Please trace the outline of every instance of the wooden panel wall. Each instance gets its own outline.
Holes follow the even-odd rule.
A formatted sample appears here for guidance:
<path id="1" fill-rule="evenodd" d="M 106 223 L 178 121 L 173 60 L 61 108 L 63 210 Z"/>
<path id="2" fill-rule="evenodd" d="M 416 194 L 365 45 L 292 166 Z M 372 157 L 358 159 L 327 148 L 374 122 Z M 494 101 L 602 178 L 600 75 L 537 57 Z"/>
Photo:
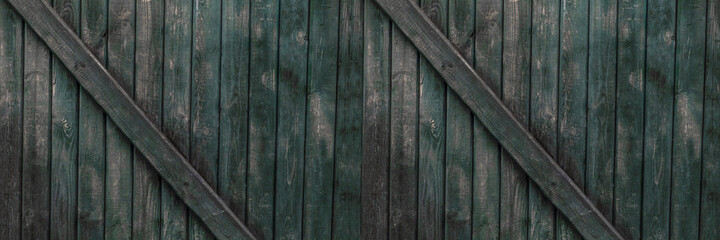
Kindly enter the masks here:
<path id="1" fill-rule="evenodd" d="M 59 13 L 209 183 L 258 237 L 265 239 L 581 239 L 569 220 L 556 210 L 394 24 L 372 0 L 226 0 L 220 1 L 50 0 Z M 720 86 L 720 2 L 714 0 L 582 1 L 578 0 L 417 0 L 419 5 L 581 188 L 627 239 L 715 239 L 720 233 Z M 136 151 L 116 126 L 5 1 L 0 4 L 0 239 L 213 239 L 212 235 Z"/>

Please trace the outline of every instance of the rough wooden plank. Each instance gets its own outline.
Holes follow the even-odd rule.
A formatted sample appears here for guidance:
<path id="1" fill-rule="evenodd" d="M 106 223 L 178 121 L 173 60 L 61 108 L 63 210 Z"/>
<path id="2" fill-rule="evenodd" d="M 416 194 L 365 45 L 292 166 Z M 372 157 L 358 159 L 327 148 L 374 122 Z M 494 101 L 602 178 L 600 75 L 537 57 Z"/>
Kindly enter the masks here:
<path id="1" fill-rule="evenodd" d="M 183 156 L 189 156 L 190 150 L 190 126 L 189 122 L 190 114 L 191 64 L 192 40 L 192 2 L 180 0 L 167 0 L 165 3 L 164 40 L 163 83 L 162 130 Z M 163 181 L 161 188 L 161 211 L 163 220 L 161 226 L 161 239 L 186 239 L 188 232 L 187 208 L 167 182 Z"/>
<path id="2" fill-rule="evenodd" d="M 473 226 L 472 233 L 472 239 L 498 239 L 500 231 L 500 207 L 501 201 L 500 196 L 501 188 L 500 163 L 501 149 L 496 140 L 478 118 L 473 116 L 473 183 L 472 222 Z M 474 68 L 481 77 L 486 80 L 488 85 L 495 94 L 499 94 L 502 78 L 503 0 L 479 0 L 475 2 L 474 63 Z"/>
<path id="3" fill-rule="evenodd" d="M 24 63 L 23 67 L 24 75 L 23 118 L 23 137 L 22 212 L 22 237 L 29 239 L 48 239 L 50 227 L 50 160 L 51 144 L 50 131 L 51 80 L 51 54 L 45 45 L 32 30 L 28 25 L 24 25 Z"/>
<path id="4" fill-rule="evenodd" d="M 588 47 L 588 1 L 565 0 L 561 2 L 560 25 L 560 81 L 558 87 L 559 94 L 558 119 L 558 150 L 556 159 L 558 163 L 582 190 L 585 185 L 585 171 L 587 123 L 587 69 Z M 580 235 L 569 220 L 563 214 L 556 214 L 556 239 L 581 239 Z"/>
<path id="5" fill-rule="evenodd" d="M 518 164 L 531 178 L 535 180 L 551 201 L 564 213 L 568 216 L 585 238 L 622 239 L 620 235 L 591 202 L 564 172 L 520 122 L 513 116 L 511 112 L 472 69 L 462 56 L 442 34 L 427 16 L 423 14 L 420 8 L 412 2 L 384 0 L 377 0 L 379 4 L 400 27 L 407 36 L 439 71 L 451 88 L 455 90 L 471 109 L 481 120 L 515 159 Z"/>
<path id="6" fill-rule="evenodd" d="M 716 227 L 720 224 L 720 178 L 720 112 L 716 110 L 720 108 L 720 1 L 707 1 L 706 49 L 705 58 L 704 118 L 703 123 L 702 156 L 701 202 L 700 206 L 701 210 L 700 221 L 700 239 L 705 240 L 716 238 L 720 233 L 720 228 Z"/>
<path id="7" fill-rule="evenodd" d="M 390 135 L 389 212 L 389 239 L 416 239 L 418 217 L 417 200 L 418 178 L 418 154 L 419 150 L 418 135 L 418 126 L 419 114 L 418 110 L 419 98 L 418 58 L 417 51 L 412 44 L 396 26 L 392 26 L 391 47 L 392 62 L 391 66 Z"/>
<path id="8" fill-rule="evenodd" d="M 644 105 L 645 61 L 646 2 L 629 0 L 618 1 L 618 34 L 616 112 L 616 146 L 614 216 L 614 222 L 619 231 L 628 239 L 640 239 L 642 207 L 642 184 L 643 160 Z"/>
<path id="9" fill-rule="evenodd" d="M 240 219 L 245 219 L 246 213 L 247 164 L 248 144 L 248 93 L 249 51 L 249 34 L 250 0 L 242 1 L 223 1 L 222 24 L 222 37 L 220 105 L 220 129 L 218 175 L 218 193 Z"/>
<path id="10" fill-rule="evenodd" d="M 390 45 L 391 25 L 389 19 L 373 1 L 366 0 L 364 8 L 364 44 L 365 48 L 364 57 L 364 68 L 363 73 L 364 81 L 363 129 L 362 127 L 363 138 L 362 151 L 363 149 L 361 202 L 362 206 L 362 239 L 387 239 L 389 231 L 388 216 L 388 190 L 390 149 L 390 68 L 391 64 Z"/>
<path id="11" fill-rule="evenodd" d="M 251 26 L 249 94 L 249 146 L 248 169 L 248 210 L 247 223 L 260 238 L 269 239 L 274 238 L 274 232 L 275 174 L 276 161 L 277 91 L 278 46 L 279 5 L 278 1 L 272 1 L 252 0 L 251 5 Z"/>
<path id="12" fill-rule="evenodd" d="M 118 125 L 138 149 L 145 154 L 149 161 L 168 182 L 172 184 L 176 191 L 185 201 L 207 224 L 218 238 L 225 239 L 245 238 L 254 239 L 247 229 L 230 210 L 210 187 L 185 159 L 182 155 L 123 90 L 119 83 L 114 79 L 66 24 L 62 23 L 61 17 L 46 4 L 40 1 L 25 1 L 13 0 L 9 1 L 53 51 L 69 68 L 77 78 L 78 82 L 83 85 L 112 119 L 117 121 Z"/>
<path id="13" fill-rule="evenodd" d="M 362 138 L 363 56 L 364 50 L 363 39 L 363 6 L 364 0 L 341 0 L 340 5 L 338 65 L 337 105 L 335 155 L 336 162 L 334 167 L 333 216 L 332 231 L 333 239 L 361 239 L 361 216 L 362 212 L 360 199 L 361 189 Z"/>
<path id="14" fill-rule="evenodd" d="M 446 86 L 437 72 L 430 64 L 426 58 L 421 56 L 419 60 L 420 93 L 419 114 L 419 137 L 418 188 L 418 239 L 440 239 L 444 237 L 443 229 L 444 215 L 445 170 L 446 124 Z M 440 30 L 443 34 L 447 34 L 447 0 L 420 0 L 420 5 L 424 12 Z"/>
<path id="15" fill-rule="evenodd" d="M 302 205 L 302 239 L 331 239 L 332 229 L 333 169 L 334 159 L 336 117 L 337 75 L 339 15 L 339 1 L 333 0 L 310 1 L 309 12 L 309 34 L 307 78 L 308 83 L 307 98 L 306 135 L 305 140 L 304 195 Z"/>
<path id="16" fill-rule="evenodd" d="M 672 140 L 674 85 L 674 71 L 675 47 L 676 1 L 663 0 L 648 1 L 646 49 L 647 49 L 646 58 L 645 113 L 644 150 L 643 172 L 642 235 L 643 239 L 668 239 L 669 235 L 671 200 L 671 174 Z"/>
<path id="17" fill-rule="evenodd" d="M 190 140 L 190 156 L 188 160 L 212 188 L 217 189 L 219 142 L 220 80 L 221 30 L 221 1 L 203 0 L 195 0 L 193 4 L 193 38 L 191 67 L 192 67 L 190 126 L 191 135 Z M 188 231 L 190 239 L 213 239 L 212 235 L 202 223 L 202 219 L 194 214 L 190 214 Z"/>
<path id="18" fill-rule="evenodd" d="M 461 101 L 453 90 L 447 88 L 446 110 L 447 108 L 446 129 L 447 137 L 446 142 L 445 191 L 444 239 L 470 239 L 472 230 L 471 215 L 473 177 L 472 173 L 473 163 L 473 116 L 468 107 Z M 475 3 L 471 0 L 457 0 L 448 2 L 448 39 L 469 63 L 473 61 L 473 53 L 474 41 L 473 37 L 475 25 L 474 8 Z"/>
<path id="19" fill-rule="evenodd" d="M 560 5 L 555 1 L 539 0 L 532 2 L 532 11 L 530 75 L 530 97 L 529 130 L 538 140 L 544 148 L 553 158 L 557 158 L 558 138 L 559 54 Z M 556 239 L 555 210 L 551 203 L 542 193 L 534 182 L 529 185 L 528 204 L 530 221 L 528 239 Z"/>
<path id="20" fill-rule="evenodd" d="M 160 124 L 162 109 L 163 51 L 164 1 L 136 1 L 135 64 L 135 101 L 148 115 L 154 124 Z M 159 239 L 162 219 L 161 206 L 161 180 L 159 176 L 149 163 L 142 153 L 135 148 L 133 166 L 133 203 L 132 236 L 136 239 Z"/>
<path id="21" fill-rule="evenodd" d="M 275 190 L 277 194 L 275 201 L 275 219 L 279 219 L 275 224 L 274 236 L 278 239 L 301 239 L 302 229 L 303 210 L 302 205 L 304 192 L 303 187 L 305 160 L 305 135 L 306 107 L 308 54 L 309 2 L 304 0 L 292 0 L 290 1 L 283 1 L 280 7 L 279 26 L 279 70 L 278 82 L 277 151 L 276 183 Z"/>
<path id="22" fill-rule="evenodd" d="M 112 239 L 125 239 L 130 238 L 132 233 L 133 165 L 133 145 L 112 119 L 106 119 L 107 174 L 106 179 L 106 218 L 105 237 Z M 125 93 L 134 93 L 135 24 L 135 0 L 109 0 L 109 14 L 107 34 L 108 38 L 107 68 L 111 76 L 115 78 Z"/>
<path id="23" fill-rule="evenodd" d="M 23 161 L 23 81 L 23 24 L 21 18 L 3 1 L 0 5 L 0 160 L 0 176 L 2 176 L 2 183 L 0 183 L 0 216 L 3 216 L 0 225 L 0 239 L 21 239 L 22 227 L 21 223 L 22 203 L 21 190 Z"/>
<path id="24" fill-rule="evenodd" d="M 673 130 L 672 166 L 670 232 L 670 239 L 699 239 L 699 229 L 701 178 L 701 159 L 703 120 L 705 43 L 706 17 L 706 0 L 683 0 L 677 2 L 677 31 L 675 63 L 675 77 L 676 81 L 674 109 Z"/>
<path id="25" fill-rule="evenodd" d="M 77 183 L 78 119 L 78 94 L 79 88 L 77 83 L 56 55 L 52 62 L 52 115 L 51 141 L 52 145 L 51 162 L 51 186 L 50 207 L 51 211 L 50 234 L 50 239 L 72 239 L 77 237 Z M 79 27 L 80 0 L 53 0 L 53 6 L 62 20 L 67 24 L 72 31 L 77 32 Z"/>
<path id="26" fill-rule="evenodd" d="M 79 121 L 78 172 L 78 235 L 78 239 L 102 239 L 105 232 L 105 174 L 106 170 L 105 133 L 105 117 L 102 109 L 94 101 L 87 92 L 81 89 L 79 100 Z M 80 10 L 80 36 L 83 41 L 93 53 L 102 63 L 106 64 L 107 33 L 108 19 L 108 7 L 106 1 L 83 1 Z"/>

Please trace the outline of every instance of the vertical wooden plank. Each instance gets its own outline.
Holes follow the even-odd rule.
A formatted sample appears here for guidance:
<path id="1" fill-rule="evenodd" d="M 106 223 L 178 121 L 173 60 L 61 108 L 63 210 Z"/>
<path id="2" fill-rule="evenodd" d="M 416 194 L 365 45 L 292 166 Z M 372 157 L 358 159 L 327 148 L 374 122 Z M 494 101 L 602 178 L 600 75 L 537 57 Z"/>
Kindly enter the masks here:
<path id="1" fill-rule="evenodd" d="M 365 0 L 365 19 L 364 30 L 365 38 L 364 69 L 363 73 L 364 79 L 363 136 L 362 189 L 361 196 L 362 210 L 362 235 L 364 239 L 388 239 L 388 195 L 389 161 L 390 155 L 389 151 L 390 109 L 390 33 L 391 27 L 390 20 L 378 6 L 372 0 Z"/>
<path id="2" fill-rule="evenodd" d="M 135 100 L 140 106 L 151 118 L 155 124 L 160 124 L 162 109 L 163 47 L 164 1 L 136 1 L 136 14 L 135 87 Z M 148 163 L 146 158 L 136 149 L 134 153 L 133 171 L 134 175 L 133 182 L 133 203 L 132 236 L 136 239 L 160 239 L 161 207 L 161 179 L 155 171 Z"/>
<path id="3" fill-rule="evenodd" d="M 104 112 L 88 93 L 81 88 L 79 100 L 79 125 L 78 176 L 78 239 L 101 239 L 104 235 L 105 171 L 106 167 L 105 158 L 105 121 Z M 81 1 L 80 31 L 79 35 L 95 56 L 106 64 L 107 30 L 108 22 L 108 7 L 106 1 Z"/>
<path id="4" fill-rule="evenodd" d="M 446 122 L 446 130 L 447 136 L 446 143 L 445 193 L 444 239 L 471 239 L 471 214 L 473 178 L 472 174 L 473 162 L 473 116 L 468 107 L 464 104 L 453 90 L 447 88 L 446 107 L 447 111 Z M 473 40 L 475 17 L 474 19 L 475 2 L 471 0 L 451 0 L 448 4 L 448 38 L 458 51 L 462 53 L 466 60 L 473 61 Z"/>
<path id="5" fill-rule="evenodd" d="M 674 65 L 675 53 L 675 27 L 676 1 L 666 0 L 648 0 L 647 33 L 646 42 L 647 46 L 646 61 L 645 115 L 644 148 L 643 197 L 642 238 L 647 239 L 669 239 L 671 187 L 672 130 L 673 120 Z"/>
<path id="6" fill-rule="evenodd" d="M 419 90 L 417 51 L 397 26 L 393 25 L 391 38 L 392 60 L 391 67 L 390 134 L 389 209 L 389 239 L 416 239 L 418 218 L 417 208 L 418 170 L 418 154 L 419 150 L 418 139 L 418 106 L 419 100 L 418 96 Z"/>
<path id="7" fill-rule="evenodd" d="M 701 161 L 704 81 L 706 6 L 706 0 L 679 0 L 677 4 L 677 40 L 675 60 L 675 77 L 676 81 L 674 118 L 673 123 L 672 173 L 670 239 L 699 239 L 699 228 L 701 179 Z"/>
<path id="8" fill-rule="evenodd" d="M 220 69 L 221 37 L 220 33 L 221 27 L 221 1 L 195 0 L 193 8 L 193 41 L 191 65 L 192 69 L 190 123 L 191 136 L 190 141 L 190 154 L 189 161 L 211 187 L 217 188 L 218 157 L 219 151 L 218 143 L 220 91 Z M 191 213 L 189 219 L 189 239 L 213 239 L 212 234 L 195 214 Z"/>
<path id="9" fill-rule="evenodd" d="M 424 57 L 420 57 L 419 67 L 420 82 L 419 125 L 419 145 L 420 153 L 418 165 L 418 239 L 440 239 L 444 237 L 443 229 L 444 215 L 445 160 L 446 118 L 446 87 L 442 78 Z M 440 30 L 446 33 L 447 17 L 447 0 L 420 0 L 420 6 L 425 13 Z"/>
<path id="10" fill-rule="evenodd" d="M 51 54 L 43 42 L 28 25 L 24 25 L 24 60 L 23 133 L 22 213 L 22 239 L 48 239 L 50 230 L 50 174 L 51 144 L 50 127 L 51 83 Z"/>
<path id="11" fill-rule="evenodd" d="M 22 191 L 21 186 L 22 181 L 21 177 L 23 162 L 23 84 L 23 21 L 6 2 L 1 2 L 0 7 L 0 160 L 0 176 L 2 176 L 2 183 L 0 183 L 0 215 L 3 219 L 0 224 L 0 239 L 21 239 L 21 216 L 22 210 L 21 195 Z"/>
<path id="12" fill-rule="evenodd" d="M 530 1 L 522 1 L 506 0 L 504 4 L 503 23 L 503 75 L 501 95 L 505 103 L 515 115 L 519 119 L 527 126 L 529 117 L 530 66 L 531 28 L 531 8 Z M 527 239 L 528 227 L 528 178 L 507 152 L 503 150 L 500 168 L 501 172 L 501 226 L 500 239 Z"/>
<path id="13" fill-rule="evenodd" d="M 334 149 L 335 143 L 337 80 L 338 67 L 336 62 L 338 58 L 339 1 L 334 0 L 325 0 L 323 1 L 310 1 L 309 12 L 309 31 L 307 79 L 307 117 L 306 130 L 304 180 L 303 186 L 304 194 L 302 206 L 303 210 L 302 223 L 302 239 L 331 239 L 332 228 L 332 208 Z"/>
<path id="14" fill-rule="evenodd" d="M 248 85 L 249 57 L 249 34 L 250 0 L 240 1 L 228 0 L 223 2 L 222 11 L 222 40 L 220 96 L 220 129 L 218 175 L 218 193 L 238 217 L 244 221 L 246 214 L 246 192 L 247 184 L 246 179 L 248 144 Z"/>
<path id="15" fill-rule="evenodd" d="M 249 123 L 250 133 L 249 140 L 248 177 L 248 214 L 246 223 L 258 238 L 273 239 L 275 190 L 276 145 L 277 105 L 278 29 L 279 2 L 275 1 L 252 0 L 251 5 L 251 16 L 250 71 L 249 84 L 250 92 Z"/>
<path id="16" fill-rule="evenodd" d="M 190 116 L 191 63 L 192 43 L 192 3 L 184 0 L 166 0 L 165 5 L 165 23 L 164 57 L 162 126 L 163 131 L 185 157 L 189 156 L 190 149 L 190 126 L 189 122 Z M 161 188 L 161 204 L 162 212 L 161 239 L 187 239 L 187 208 L 167 183 L 162 183 Z"/>
<path id="17" fill-rule="evenodd" d="M 333 215 L 332 234 L 333 239 L 361 239 L 361 187 L 362 139 L 363 55 L 364 50 L 363 39 L 363 6 L 364 0 L 341 0 L 340 5 L 338 64 L 338 71 L 336 133 L 335 156 L 336 161 L 334 169 Z"/>
<path id="18" fill-rule="evenodd" d="M 50 239 L 73 239 L 77 237 L 77 181 L 78 119 L 78 94 L 79 88 L 77 83 L 64 65 L 55 56 L 52 67 L 52 132 L 51 187 L 50 205 L 51 212 Z M 65 23 L 77 32 L 79 28 L 79 22 L 80 4 L 79 0 L 53 0 L 54 7 Z"/>
<path id="19" fill-rule="evenodd" d="M 532 2 L 531 52 L 530 87 L 530 98 L 531 106 L 529 118 L 530 125 L 529 130 L 539 141 L 551 156 L 557 157 L 558 121 L 558 85 L 559 45 L 559 2 L 550 0 L 537 0 Z M 555 210 L 551 203 L 544 195 L 535 183 L 531 182 L 529 187 L 528 204 L 530 223 L 528 235 L 528 239 L 555 239 Z"/>
<path id="20" fill-rule="evenodd" d="M 501 190 L 500 185 L 500 147 L 495 139 L 477 117 L 473 116 L 473 173 L 472 232 L 472 239 L 500 239 L 500 206 L 501 202 L 500 195 Z M 492 88 L 496 94 L 500 93 L 500 89 L 502 78 L 503 0 L 476 0 L 475 6 L 474 61 L 474 67 L 476 71 Z"/>
<path id="21" fill-rule="evenodd" d="M 701 207 L 700 224 L 700 239 L 707 240 L 716 238 L 720 233 L 720 228 L 716 227 L 720 224 L 720 188 L 720 112 L 716 111 L 720 108 L 720 1 L 707 1 L 707 19 L 705 65 L 704 110 L 702 153 Z"/>
<path id="22" fill-rule="evenodd" d="M 589 27 L 588 74 L 587 133 L 586 192 L 593 203 L 607 218 L 612 219 L 613 189 L 615 134 L 615 109 L 617 38 L 617 1 L 603 0 L 598 0 L 589 3 Z"/>
<path id="23" fill-rule="evenodd" d="M 301 239 L 303 211 L 302 205 L 303 197 L 305 130 L 306 97 L 307 87 L 308 22 L 309 16 L 308 1 L 302 0 L 281 1 L 279 21 L 279 64 L 278 89 L 277 156 L 276 179 L 275 220 L 275 239 Z"/>
<path id="24" fill-rule="evenodd" d="M 585 172 L 587 121 L 587 86 L 588 30 L 588 1 L 562 0 L 560 10 L 560 54 L 559 63 L 560 79 L 558 87 L 559 94 L 558 117 L 558 151 L 556 157 L 558 163 L 582 190 L 585 185 Z M 582 239 L 565 215 L 556 212 L 556 239 Z"/>
<path id="25" fill-rule="evenodd" d="M 106 180 L 106 213 L 105 238 L 116 239 L 126 239 L 131 237 L 132 230 L 133 166 L 133 148 L 130 142 L 116 125 L 108 118 L 106 122 L 107 173 Z M 134 93 L 134 71 L 135 35 L 135 1 L 129 0 L 109 0 L 108 39 L 108 70 L 117 80 L 121 87 L 128 93 Z"/>
<path id="26" fill-rule="evenodd" d="M 614 224 L 627 239 L 640 239 L 641 235 L 642 213 L 642 193 L 643 151 L 643 129 L 644 125 L 643 116 L 644 107 L 645 61 L 646 1 L 620 0 L 618 8 L 618 34 L 616 112 L 616 150 L 614 216 Z"/>

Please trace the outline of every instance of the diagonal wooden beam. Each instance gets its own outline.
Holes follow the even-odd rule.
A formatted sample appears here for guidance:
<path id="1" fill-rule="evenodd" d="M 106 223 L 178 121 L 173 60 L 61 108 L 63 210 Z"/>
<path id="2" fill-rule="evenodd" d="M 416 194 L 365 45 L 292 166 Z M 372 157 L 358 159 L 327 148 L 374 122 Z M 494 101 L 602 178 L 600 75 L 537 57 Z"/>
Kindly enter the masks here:
<path id="1" fill-rule="evenodd" d="M 249 230 L 233 213 L 217 194 L 174 146 L 169 140 L 130 97 L 71 29 L 64 22 L 56 12 L 45 1 L 35 0 L 7 0 L 33 29 L 52 51 L 70 70 L 77 80 L 98 103 L 140 152 L 144 154 L 149 162 L 166 181 L 171 185 L 178 195 L 200 218 L 218 239 L 256 239 Z"/>
<path id="2" fill-rule="evenodd" d="M 585 238 L 590 239 L 624 239 L 621 235 L 593 204 L 589 199 L 553 159 L 533 136 L 502 102 L 479 76 L 445 36 L 427 17 L 413 1 L 403 0 L 375 0 L 378 4 L 391 18 L 432 65 L 443 77 L 448 85 L 453 89 L 524 170 L 537 184 L 558 209 L 563 212 Z"/>

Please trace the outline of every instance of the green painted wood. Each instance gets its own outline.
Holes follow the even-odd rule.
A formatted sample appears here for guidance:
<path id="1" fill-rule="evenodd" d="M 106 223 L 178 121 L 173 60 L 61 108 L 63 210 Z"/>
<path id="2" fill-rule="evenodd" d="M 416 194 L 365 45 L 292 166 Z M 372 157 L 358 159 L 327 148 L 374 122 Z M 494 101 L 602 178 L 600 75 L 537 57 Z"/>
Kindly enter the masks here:
<path id="1" fill-rule="evenodd" d="M 273 239 L 274 226 L 275 179 L 277 136 L 276 129 L 277 125 L 278 97 L 277 92 L 278 70 L 278 35 L 279 3 L 275 1 L 264 1 L 254 0 L 251 4 L 250 28 L 251 32 L 250 37 L 249 110 L 249 138 L 247 223 L 258 237 L 264 239 Z"/>
<path id="2" fill-rule="evenodd" d="M 51 144 L 50 133 L 51 127 L 50 123 L 51 119 L 51 54 L 45 45 L 28 25 L 24 25 L 23 68 L 24 79 L 23 86 L 24 90 L 23 97 L 23 149 L 22 198 L 22 237 L 30 239 L 48 239 L 50 228 L 50 188 Z"/>
<path id="3" fill-rule="evenodd" d="M 38 1 L 9 1 L 13 6 L 45 41 L 57 56 L 67 64 L 79 81 L 107 112 L 112 119 L 118 120 L 119 127 L 133 140 L 133 144 L 143 153 L 164 178 L 173 185 L 175 190 L 185 201 L 207 224 L 216 236 L 222 239 L 254 239 L 247 229 L 202 178 L 199 173 L 195 171 L 168 139 L 151 121 L 123 90 L 119 83 L 114 79 L 66 24 L 62 24 L 62 19 L 48 4 Z"/>
<path id="4" fill-rule="evenodd" d="M 473 169 L 472 176 L 473 180 L 472 221 L 472 239 L 500 239 L 500 224 L 501 186 L 500 161 L 501 149 L 496 140 L 478 118 L 473 116 Z M 499 93 L 502 79 L 502 70 L 503 20 L 503 0 L 477 0 L 475 4 L 474 48 L 474 68 L 481 77 L 487 80 L 487 84 L 495 94 Z"/>
<path id="5" fill-rule="evenodd" d="M 523 126 L 528 127 L 529 110 L 530 73 L 531 29 L 532 25 L 531 20 L 532 7 L 530 1 L 509 1 L 505 0 L 503 5 L 504 9 L 503 16 L 503 31 L 502 86 L 499 94 L 503 101 L 521 122 Z M 527 239 L 529 230 L 529 183 L 528 178 L 522 171 L 521 167 L 513 161 L 511 156 L 507 150 L 507 146 L 503 146 L 506 150 L 502 152 L 500 165 L 501 175 L 501 185 L 500 208 L 501 214 L 500 239 Z M 487 123 L 482 123 L 487 127 Z"/>
<path id="6" fill-rule="evenodd" d="M 668 239 L 670 234 L 671 174 L 673 110 L 675 84 L 674 73 L 675 46 L 676 1 L 648 1 L 646 49 L 647 47 L 645 73 L 647 77 L 645 85 L 645 116 L 643 176 L 642 215 L 642 239 Z"/>
<path id="7" fill-rule="evenodd" d="M 110 119 L 106 119 L 106 143 L 107 165 L 105 209 L 106 213 L 105 224 L 105 238 L 112 239 L 126 239 L 132 236 L 133 186 L 133 146 L 119 127 Z M 125 93 L 133 93 L 135 86 L 134 76 L 135 40 L 135 2 L 131 0 L 110 0 L 108 8 L 109 13 L 108 17 L 107 42 L 107 68 L 111 76 L 115 78 Z"/>
<path id="8" fill-rule="evenodd" d="M 171 0 L 165 1 L 164 41 L 163 82 L 162 130 L 183 156 L 188 157 L 190 152 L 190 100 L 191 78 L 192 25 L 192 5 L 191 1 Z M 161 186 L 161 212 L 163 220 L 161 226 L 161 239 L 186 239 L 188 235 L 188 209 L 165 180 Z"/>
<path id="9" fill-rule="evenodd" d="M 720 112 L 717 111 L 720 107 L 720 2 L 716 1 L 707 1 L 707 12 L 705 66 L 704 103 L 702 149 L 701 193 L 699 233 L 699 239 L 706 240 L 716 238 L 720 233 L 720 228 L 716 227 L 720 224 L 720 181 L 720 130 Z"/>
<path id="10" fill-rule="evenodd" d="M 52 62 L 52 98 L 51 102 L 52 118 L 51 143 L 52 141 L 51 165 L 50 234 L 50 239 L 72 239 L 77 237 L 77 164 L 78 138 L 78 101 L 79 87 L 76 81 L 56 55 Z M 80 1 L 76 0 L 53 0 L 53 7 L 62 20 L 66 23 L 71 30 L 77 33 L 79 26 Z"/>
<path id="11" fill-rule="evenodd" d="M 560 6 L 557 1 L 550 1 L 540 0 L 532 2 L 531 52 L 530 65 L 530 97 L 529 130 L 538 140 L 544 148 L 553 158 L 557 159 L 558 139 L 559 75 L 559 62 Z M 556 239 L 555 210 L 551 203 L 533 181 L 529 186 L 528 199 L 529 223 L 528 239 Z"/>
<path id="12" fill-rule="evenodd" d="M 362 140 L 363 161 L 361 166 L 362 172 L 361 188 L 362 220 L 361 231 L 363 239 L 385 239 L 389 237 L 388 206 L 389 187 L 390 133 L 390 94 L 391 38 L 391 25 L 389 19 L 373 1 L 365 0 L 364 13 L 364 65 L 363 72 L 364 82 Z"/>
<path id="13" fill-rule="evenodd" d="M 361 233 L 361 175 L 362 154 L 363 100 L 363 57 L 364 49 L 363 8 L 364 0 L 341 0 L 340 5 L 338 54 L 337 63 L 338 67 L 337 104 L 335 152 L 333 199 L 333 212 L 332 235 L 333 239 L 361 239 Z"/>
<path id="14" fill-rule="evenodd" d="M 0 155 L 2 159 L 0 163 L 0 173 L 4 180 L 0 185 L 0 214 L 3 219 L 0 224 L 0 238 L 7 239 L 20 239 L 22 230 L 22 191 L 21 180 L 23 168 L 23 112 L 23 29 L 22 20 L 4 1 L 0 6 L 0 113 Z"/>
<path id="15" fill-rule="evenodd" d="M 105 128 L 105 117 L 102 109 L 98 106 L 87 92 L 81 89 L 78 106 L 79 114 L 79 121 L 78 170 L 78 214 L 78 239 L 102 239 L 105 232 L 105 179 L 106 175 Z M 106 1 L 82 1 L 80 12 L 80 37 L 96 57 L 106 64 L 107 48 L 108 7 Z"/>
<path id="16" fill-rule="evenodd" d="M 446 89 L 446 107 L 447 111 L 446 124 L 446 144 L 445 188 L 444 239 L 470 239 L 472 231 L 471 214 L 473 177 L 472 173 L 473 165 L 473 116 L 468 108 L 451 89 Z M 474 41 L 473 36 L 475 26 L 474 7 L 474 1 L 468 0 L 448 1 L 448 39 L 468 62 L 473 60 Z"/>
<path id="17" fill-rule="evenodd" d="M 459 52 L 453 49 L 452 45 L 426 15 L 422 14 L 422 10 L 412 2 L 379 0 L 379 4 L 404 31 L 408 36 L 441 74 L 449 84 L 468 105 L 472 110 L 486 125 L 516 159 L 516 161 L 531 178 L 535 180 L 557 207 L 572 219 L 583 235 L 589 238 L 623 239 L 622 237 L 574 183 L 570 178 L 553 160 L 540 144 L 512 114 L 510 110 L 494 95 L 490 89 L 463 58 Z"/>
<path id="18" fill-rule="evenodd" d="M 148 115 L 154 124 L 161 124 L 163 79 L 164 1 L 136 1 L 135 62 L 135 101 Z M 135 149 L 133 157 L 133 190 L 132 237 L 136 239 L 159 239 L 161 235 L 160 225 L 162 221 L 161 202 L 161 179 L 141 152 Z"/>
<path id="19" fill-rule="evenodd" d="M 221 41 L 221 1 L 195 0 L 193 4 L 193 40 L 191 65 L 192 69 L 191 96 L 190 123 L 190 143 L 191 147 L 189 161 L 211 187 L 216 190 L 218 175 L 220 90 L 220 67 Z M 190 214 L 188 232 L 190 239 L 214 239 L 210 231 L 202 224 L 202 219 L 194 214 Z"/>
<path id="20" fill-rule="evenodd" d="M 306 102 L 308 75 L 307 69 L 308 65 L 309 13 L 309 2 L 302 0 L 281 1 L 279 21 L 279 40 L 278 44 L 279 52 L 278 81 L 277 92 L 278 96 L 277 137 L 277 150 L 275 176 L 277 196 L 275 200 L 275 219 L 281 219 L 275 222 L 274 235 L 276 239 L 300 239 L 302 234 L 303 212 L 302 204 L 304 192 L 303 185 L 305 161 L 306 113 Z"/>
<path id="21" fill-rule="evenodd" d="M 391 36 L 391 64 L 390 137 L 389 204 L 389 239 L 417 239 L 418 208 L 417 204 L 418 178 L 418 162 L 419 144 L 418 140 L 419 98 L 418 56 L 415 48 L 398 28 L 393 24 Z"/>
<path id="22" fill-rule="evenodd" d="M 629 1 L 625 0 L 618 2 L 618 38 L 616 98 L 616 149 L 614 207 L 614 224 L 627 239 L 640 239 L 642 224 L 642 202 L 643 174 L 638 174 L 643 172 L 644 117 L 644 101 L 646 73 L 645 68 L 646 2 Z"/>
<path id="23" fill-rule="evenodd" d="M 223 1 L 222 8 L 222 45 L 220 81 L 220 115 L 218 179 L 218 193 L 240 219 L 245 219 L 246 213 L 246 204 L 248 140 L 248 104 L 249 38 L 249 14 L 250 1 Z"/>
<path id="24" fill-rule="evenodd" d="M 444 201 L 445 174 L 446 128 L 446 87 L 438 73 L 430 64 L 426 58 L 421 56 L 419 60 L 420 93 L 419 114 L 419 145 L 420 153 L 418 165 L 418 239 L 440 239 L 444 237 L 443 226 L 445 208 Z M 420 0 L 419 4 L 424 12 L 443 33 L 447 35 L 447 0 Z"/>
<path id="25" fill-rule="evenodd" d="M 587 129 L 587 92 L 588 26 L 588 1 L 577 1 L 567 0 L 561 2 L 560 11 L 560 47 L 559 64 L 560 78 L 558 88 L 558 137 L 556 161 L 580 188 L 584 189 L 585 184 Z M 573 226 L 571 221 L 562 214 L 556 212 L 556 239 L 581 239 L 580 235 Z"/>
<path id="26" fill-rule="evenodd" d="M 339 8 L 340 2 L 335 0 L 326 0 L 324 1 L 310 1 L 309 12 L 307 86 L 305 153 L 305 159 L 302 203 L 295 206 L 302 209 L 302 239 L 331 239 L 333 210 L 333 172 L 336 134 L 337 96 Z"/>
<path id="27" fill-rule="evenodd" d="M 698 239 L 699 233 L 700 202 L 701 180 L 701 160 L 703 115 L 705 58 L 706 1 L 684 1 L 677 1 L 677 32 L 675 60 L 675 94 L 672 142 L 673 148 L 671 187 L 670 234 L 670 239 Z"/>

